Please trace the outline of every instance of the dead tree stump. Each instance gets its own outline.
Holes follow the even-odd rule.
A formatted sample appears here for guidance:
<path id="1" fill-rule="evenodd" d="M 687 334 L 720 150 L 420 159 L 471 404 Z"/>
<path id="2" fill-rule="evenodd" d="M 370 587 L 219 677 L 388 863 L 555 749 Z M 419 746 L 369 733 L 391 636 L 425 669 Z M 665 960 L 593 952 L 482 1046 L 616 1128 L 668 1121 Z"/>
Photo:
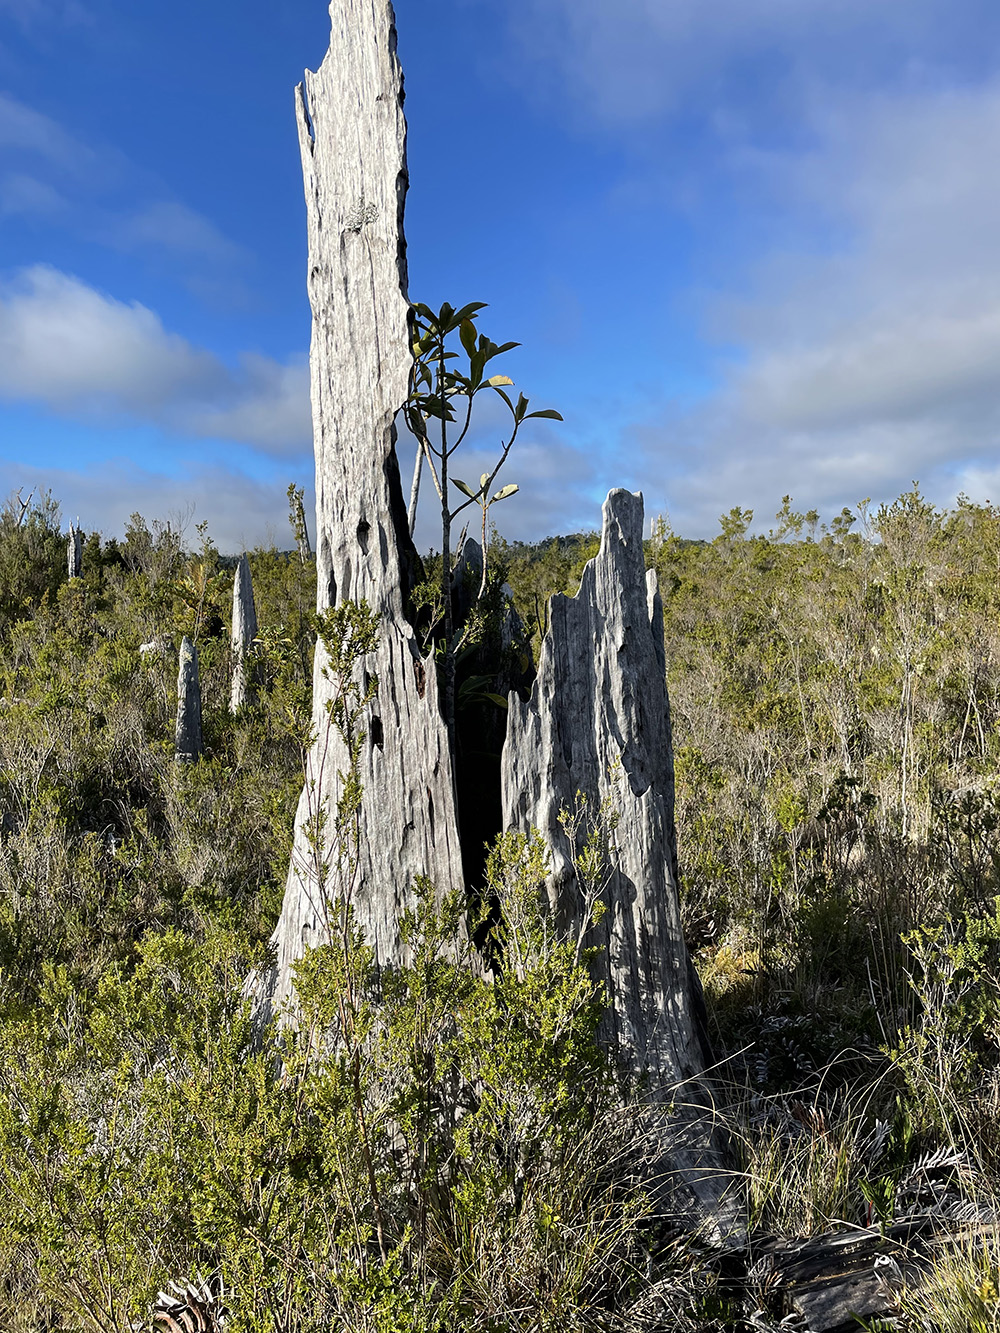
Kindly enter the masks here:
<path id="1" fill-rule="evenodd" d="M 442 893 L 461 886 L 462 876 L 451 767 L 433 660 L 424 661 L 407 613 L 409 593 L 419 565 L 409 533 L 395 450 L 394 417 L 406 398 L 410 360 L 403 210 L 407 182 L 401 70 L 397 59 L 394 14 L 389 0 L 335 0 L 329 51 L 317 73 L 307 73 L 296 97 L 308 219 L 308 286 L 313 315 L 311 375 L 317 486 L 316 545 L 319 612 L 344 600 L 364 601 L 378 618 L 381 640 L 364 669 L 378 680 L 378 694 L 366 720 L 367 740 L 359 765 L 363 787 L 362 836 L 351 900 L 357 921 L 383 964 L 404 961 L 399 919 L 412 898 L 414 876 L 427 874 Z M 266 1013 L 290 997 L 293 965 L 308 946 L 325 942 L 327 900 L 338 893 L 338 885 L 317 883 L 317 855 L 309 837 L 317 806 L 334 811 L 347 752 L 326 714 L 332 688 L 323 676 L 324 652 L 317 650 L 314 678 L 314 721 L 318 734 L 297 816 L 296 839 L 281 917 L 274 934 L 275 967 L 252 984 Z"/>
<path id="2" fill-rule="evenodd" d="M 80 577 L 82 570 L 83 533 L 79 528 L 71 524 L 69 534 L 67 546 L 67 554 L 68 576 L 70 580 Z"/>
<path id="3" fill-rule="evenodd" d="M 183 636 L 180 649 L 177 693 L 178 697 L 175 736 L 175 761 L 181 763 L 193 763 L 199 759 L 203 751 L 202 732 L 202 707 L 197 648 L 190 638 Z"/>
<path id="4" fill-rule="evenodd" d="M 253 646 L 258 630 L 250 567 L 247 555 L 242 553 L 234 575 L 231 638 L 233 669 L 230 709 L 234 714 L 241 708 L 255 700 L 255 688 L 253 674 Z"/>
<path id="5" fill-rule="evenodd" d="M 690 1109 L 663 1122 L 663 1151 L 717 1218 L 727 1176 L 698 1104 L 709 1100 L 702 1078 L 708 1058 L 699 985 L 683 938 L 678 895 L 671 726 L 666 686 L 662 610 L 654 573 L 647 580 L 643 551 L 642 497 L 618 488 L 604 502 L 601 550 L 586 567 L 576 597 L 553 596 L 535 683 L 527 703 L 511 693 L 502 768 L 504 826 L 539 831 L 552 852 L 547 887 L 550 913 L 560 932 L 599 947 L 595 965 L 609 1002 L 598 1036 L 620 1065 L 634 1076 L 652 1104 L 689 1103 Z M 581 897 L 566 816 L 580 815 L 580 842 L 597 819 L 606 826 L 606 865 L 600 911 Z"/>

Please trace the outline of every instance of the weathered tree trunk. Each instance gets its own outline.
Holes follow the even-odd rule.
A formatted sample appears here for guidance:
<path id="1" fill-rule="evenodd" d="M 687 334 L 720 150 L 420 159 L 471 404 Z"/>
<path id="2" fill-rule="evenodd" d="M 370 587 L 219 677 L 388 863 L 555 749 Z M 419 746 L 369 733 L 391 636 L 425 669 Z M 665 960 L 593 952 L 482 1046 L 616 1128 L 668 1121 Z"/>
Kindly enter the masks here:
<path id="1" fill-rule="evenodd" d="M 550 912 L 560 931 L 600 948 L 594 963 L 610 1001 L 598 1036 L 625 1069 L 642 1079 L 651 1103 L 698 1102 L 707 1054 L 699 987 L 683 938 L 678 897 L 671 732 L 665 677 L 662 610 L 654 573 L 647 582 L 642 545 L 643 509 L 641 496 L 619 489 L 606 498 L 600 552 L 586 567 L 576 597 L 553 596 L 535 684 L 527 703 L 512 693 L 502 767 L 504 826 L 528 831 L 537 828 L 551 849 L 551 872 L 547 884 Z M 715 1146 L 693 1116 L 685 1115 L 664 1126 L 664 1156 L 681 1171 L 702 1201 L 716 1214 L 721 1183 Z M 599 918 L 593 925 L 595 903 L 583 901 L 564 815 L 583 811 L 577 853 L 594 821 L 601 820 L 607 835 L 607 862 Z"/>
<path id="2" fill-rule="evenodd" d="M 395 450 L 394 417 L 406 398 L 410 360 L 403 211 L 406 186 L 405 129 L 393 10 L 389 0 L 334 0 L 330 49 L 317 74 L 308 73 L 296 97 L 309 230 L 308 286 L 313 313 L 311 372 L 317 487 L 317 570 L 319 611 L 346 599 L 365 601 L 378 618 L 381 640 L 364 669 L 378 680 L 378 694 L 366 721 L 367 741 L 359 762 L 363 796 L 358 863 L 350 896 L 357 921 L 385 964 L 405 957 L 398 924 L 417 875 L 428 875 L 442 893 L 462 885 L 451 766 L 432 659 L 424 662 L 407 614 L 408 594 L 418 563 L 408 530 Z M 281 916 L 274 935 L 276 967 L 252 983 L 263 1013 L 290 996 L 293 965 L 307 947 L 325 941 L 328 900 L 344 892 L 344 886 L 318 882 L 316 853 L 310 834 L 317 806 L 335 813 L 341 772 L 347 767 L 346 749 L 326 715 L 331 693 L 321 647 L 314 663 L 314 721 L 318 734 L 297 816 L 296 842 Z"/>
<path id="3" fill-rule="evenodd" d="M 574 811 L 578 793 L 586 798 L 587 823 L 603 809 L 611 816 L 609 879 L 603 896 L 607 911 L 587 938 L 602 947 L 601 959 L 610 1002 L 602 1037 L 635 1072 L 670 1086 L 703 1070 L 704 1054 L 689 962 L 680 923 L 673 814 L 674 784 L 669 713 L 664 670 L 662 608 L 655 587 L 648 589 L 643 557 L 641 497 L 616 489 L 606 499 L 600 552 L 587 566 L 576 597 L 554 596 L 536 680 L 528 703 L 511 696 L 502 770 L 505 827 L 539 830 L 553 851 L 548 889 L 551 914 L 574 936 L 587 927 L 561 811 Z"/>
<path id="4" fill-rule="evenodd" d="M 80 577 L 82 569 L 82 531 L 78 528 L 71 524 L 69 533 L 67 554 L 68 572 L 68 577 L 72 579 Z"/>
<path id="5" fill-rule="evenodd" d="M 233 662 L 233 672 L 230 710 L 234 713 L 256 698 L 253 676 L 253 645 L 258 629 L 250 568 L 247 554 L 242 553 L 234 575 L 231 639 Z"/>
<path id="6" fill-rule="evenodd" d="M 197 762 L 203 750 L 201 699 L 197 647 L 188 637 L 184 635 L 179 652 L 178 697 L 175 738 L 175 761 L 187 763 Z"/>
<path id="7" fill-rule="evenodd" d="M 312 550 L 309 537 L 309 533 L 302 496 L 296 492 L 294 496 L 295 514 L 296 520 L 295 524 L 296 540 L 301 563 L 306 564 L 312 557 Z"/>

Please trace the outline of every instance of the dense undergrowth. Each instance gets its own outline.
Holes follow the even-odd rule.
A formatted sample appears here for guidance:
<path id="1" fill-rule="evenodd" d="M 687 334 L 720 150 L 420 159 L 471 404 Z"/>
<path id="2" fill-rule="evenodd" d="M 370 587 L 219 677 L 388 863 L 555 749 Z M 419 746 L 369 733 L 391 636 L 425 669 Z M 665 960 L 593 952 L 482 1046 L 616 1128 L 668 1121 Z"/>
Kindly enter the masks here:
<path id="1" fill-rule="evenodd" d="M 231 567 L 202 530 L 194 553 L 171 526 L 134 519 L 123 542 L 87 540 L 81 578 L 68 582 L 57 508 L 47 500 L 0 514 L 0 1327 L 30 1333 L 53 1328 L 121 1332 L 145 1317 L 157 1290 L 171 1280 L 220 1271 L 234 1331 L 746 1327 L 754 1305 L 726 1294 L 703 1251 L 654 1220 L 628 1166 L 643 1138 L 639 1111 L 627 1116 L 594 1039 L 599 1003 L 585 967 L 548 931 L 537 900 L 545 849 L 508 837 L 487 869 L 516 963 L 493 983 L 465 965 L 459 906 L 424 895 L 408 924 L 417 963 L 392 977 L 378 970 L 329 884 L 334 944 L 308 956 L 298 979 L 304 1017 L 295 1032 L 254 1034 L 242 991 L 278 915 L 310 727 L 311 652 L 317 630 L 313 565 L 270 549 L 250 553 L 260 630 L 258 703 L 229 713 Z M 734 1143 L 734 1176 L 754 1228 L 794 1236 L 919 1212 L 988 1215 L 1000 1149 L 1000 511 L 963 502 L 941 513 L 915 493 L 821 529 L 785 504 L 769 537 L 749 536 L 749 515 L 733 510 L 714 542 L 686 542 L 658 522 L 647 552 L 664 596 L 685 922 L 710 1006 L 720 1107 Z M 939 1282 L 897 1311 L 904 1328 L 994 1327 L 1000 1305 L 996 1240 L 987 1232 L 942 1257 Z M 573 590 L 596 537 L 493 550 L 538 644 L 550 592 Z M 173 763 L 176 645 L 182 633 L 198 636 L 207 752 L 196 766 Z M 351 809 L 338 813 L 340 857 L 351 863 Z"/>

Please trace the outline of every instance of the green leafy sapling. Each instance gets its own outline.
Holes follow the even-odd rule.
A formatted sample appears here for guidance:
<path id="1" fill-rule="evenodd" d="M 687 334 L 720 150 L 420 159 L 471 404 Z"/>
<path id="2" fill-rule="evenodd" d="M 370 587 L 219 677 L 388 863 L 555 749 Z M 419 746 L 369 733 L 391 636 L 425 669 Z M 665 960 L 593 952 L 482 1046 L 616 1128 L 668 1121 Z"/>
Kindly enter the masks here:
<path id="1" fill-rule="evenodd" d="M 514 382 L 504 374 L 488 375 L 489 362 L 520 345 L 514 342 L 497 344 L 476 330 L 475 321 L 485 303 L 471 303 L 457 310 L 446 302 L 437 313 L 423 303 L 413 306 L 413 362 L 404 416 L 418 445 L 409 508 L 409 526 L 413 533 L 423 463 L 427 462 L 441 506 L 442 542 L 441 581 L 444 711 L 452 753 L 455 747 L 455 662 L 464 635 L 454 630 L 451 591 L 451 533 L 453 521 L 468 507 L 477 503 L 482 511 L 483 567 L 479 596 L 485 591 L 487 575 L 486 531 L 489 507 L 517 492 L 517 484 L 507 484 L 491 495 L 493 485 L 509 455 L 523 422 L 533 418 L 563 420 L 554 408 L 528 412 L 529 400 L 521 393 L 515 402 L 507 391 Z M 475 397 L 489 389 L 504 402 L 511 415 L 512 428 L 491 471 L 481 475 L 478 489 L 450 474 L 451 459 L 470 431 Z M 465 357 L 450 349 L 449 341 L 456 333 Z M 452 488 L 465 498 L 454 504 Z"/>

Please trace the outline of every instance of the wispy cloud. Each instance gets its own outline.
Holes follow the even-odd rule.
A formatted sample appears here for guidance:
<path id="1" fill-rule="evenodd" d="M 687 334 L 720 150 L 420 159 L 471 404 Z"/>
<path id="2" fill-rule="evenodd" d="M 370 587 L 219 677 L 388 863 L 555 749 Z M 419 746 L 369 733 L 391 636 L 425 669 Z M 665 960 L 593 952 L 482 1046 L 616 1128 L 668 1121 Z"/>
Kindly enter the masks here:
<path id="1" fill-rule="evenodd" d="M 677 112 L 712 117 L 720 128 L 740 133 L 755 119 L 822 81 L 856 86 L 886 81 L 922 81 L 934 67 L 952 67 L 957 58 L 975 66 L 1000 32 L 1000 14 L 990 0 L 879 0 L 711 0 L 621 0 L 612 6 L 604 0 L 513 0 L 507 10 L 509 29 L 521 50 L 521 76 L 533 79 L 548 101 L 570 106 L 583 119 L 622 127 Z"/>
<path id="2" fill-rule="evenodd" d="M 220 282 L 228 275 L 230 286 L 241 292 L 241 274 L 253 257 L 221 232 L 208 217 L 168 194 L 163 185 L 114 147 L 86 142 L 52 117 L 10 95 L 0 92 L 0 212 L 8 216 L 30 217 L 72 230 L 77 237 L 131 254 L 156 256 L 173 264 L 183 274 L 191 290 L 202 293 L 210 284 L 216 297 Z"/>
<path id="3" fill-rule="evenodd" d="M 275 455 L 301 455 L 310 448 L 311 432 L 307 366 L 301 361 L 285 365 L 259 355 L 249 355 L 233 370 L 212 353 L 165 329 L 157 314 L 138 303 L 122 303 L 53 268 L 35 266 L 0 288 L 0 395 L 8 400 L 38 403 L 58 413 L 105 421 L 150 421 L 196 436 L 235 440 Z"/>
<path id="4" fill-rule="evenodd" d="M 97 158 L 95 151 L 65 129 L 53 118 L 7 94 L 0 92 L 0 152 L 26 154 L 64 170 L 69 169 L 74 175 L 87 174 L 93 167 Z"/>
<path id="5" fill-rule="evenodd" d="M 28 174 L 13 172 L 0 179 L 0 216 L 50 217 L 62 213 L 70 206 L 61 193 L 51 185 Z"/>
<path id="6" fill-rule="evenodd" d="M 808 248 L 815 236 L 803 231 L 801 251 L 764 254 L 741 294 L 715 298 L 709 322 L 718 339 L 741 350 L 738 362 L 722 375 L 719 388 L 697 410 L 635 425 L 645 450 L 641 479 L 668 492 L 680 526 L 702 530 L 735 502 L 757 508 L 766 518 L 784 492 L 828 512 L 869 495 L 885 499 L 919 479 L 938 501 L 949 501 L 962 486 L 977 498 L 995 498 L 1000 454 L 1000 187 L 992 164 L 1000 123 L 1000 84 L 914 96 L 860 99 L 828 120 L 823 144 L 808 154 L 765 164 L 789 199 L 807 202 L 816 232 L 836 235 L 838 244 Z"/>
<path id="7" fill-rule="evenodd" d="M 291 549 L 293 540 L 287 518 L 286 481 L 271 483 L 256 480 L 234 470 L 219 468 L 192 468 L 179 475 L 156 473 L 126 461 L 111 461 L 83 471 L 35 467 L 30 464 L 0 462 L 0 498 L 20 488 L 24 494 L 49 489 L 67 517 L 79 518 L 83 529 L 121 537 L 132 514 L 138 512 L 148 519 L 169 520 L 188 531 L 188 540 L 194 545 L 193 524 L 205 520 L 220 550 L 228 553 L 272 543 L 280 549 Z M 311 529 L 312 496 L 306 501 Z"/>
<path id="8" fill-rule="evenodd" d="M 225 264 L 241 261 L 247 257 L 245 252 L 225 236 L 207 217 L 174 200 L 157 200 L 115 219 L 109 230 L 110 240 L 125 250 L 140 250 L 153 247 L 163 251 Z"/>
<path id="9" fill-rule="evenodd" d="M 78 0 L 0 0 L 0 17 L 9 17 L 28 31 L 40 24 L 56 22 L 76 25 L 89 24 L 93 21 L 91 11 Z"/>

